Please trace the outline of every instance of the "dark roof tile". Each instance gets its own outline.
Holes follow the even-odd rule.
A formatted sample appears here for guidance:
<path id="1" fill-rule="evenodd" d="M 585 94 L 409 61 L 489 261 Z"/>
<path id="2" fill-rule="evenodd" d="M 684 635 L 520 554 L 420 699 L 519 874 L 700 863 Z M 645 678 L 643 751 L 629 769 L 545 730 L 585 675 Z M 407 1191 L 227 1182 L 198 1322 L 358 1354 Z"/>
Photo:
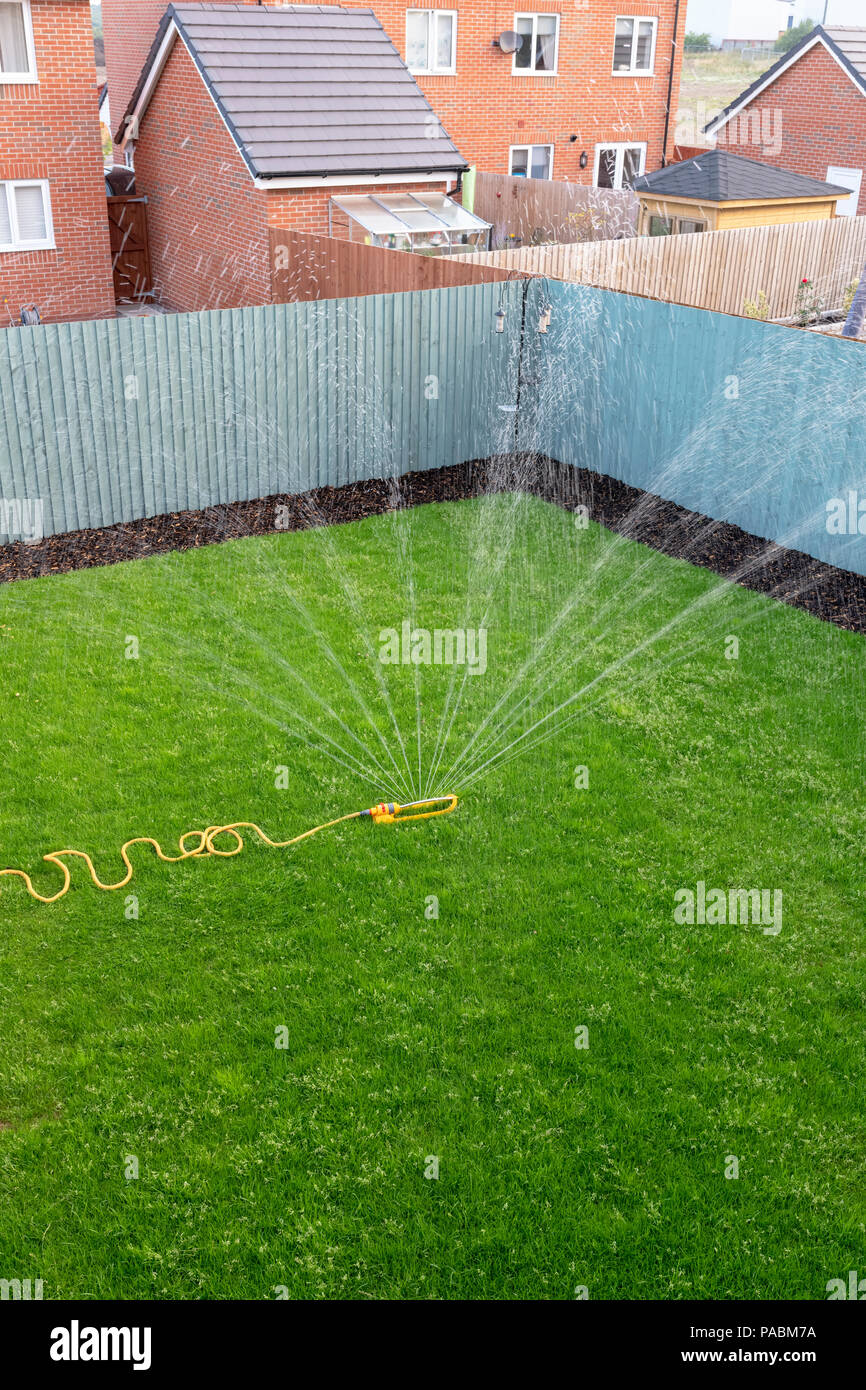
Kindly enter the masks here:
<path id="1" fill-rule="evenodd" d="M 703 202 L 741 201 L 845 195 L 851 191 L 798 173 L 780 169 L 722 149 L 713 149 L 684 161 L 670 164 L 663 169 L 638 178 L 633 186 L 636 193 L 647 192 L 660 196 L 694 199 Z"/>
<path id="2" fill-rule="evenodd" d="M 170 4 L 127 112 L 134 111 L 163 38 L 173 20 L 253 174 L 262 177 L 313 177 L 326 174 L 453 173 L 468 166 L 440 125 L 430 105 L 371 10 L 346 10 L 337 5 L 272 7 L 241 4 Z"/>

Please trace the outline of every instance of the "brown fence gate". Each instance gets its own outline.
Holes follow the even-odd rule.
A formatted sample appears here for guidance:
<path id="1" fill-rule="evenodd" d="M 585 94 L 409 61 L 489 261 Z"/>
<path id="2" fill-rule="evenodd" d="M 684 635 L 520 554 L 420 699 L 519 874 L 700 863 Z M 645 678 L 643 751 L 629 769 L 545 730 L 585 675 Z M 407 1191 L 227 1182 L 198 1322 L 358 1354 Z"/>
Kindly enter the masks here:
<path id="1" fill-rule="evenodd" d="M 121 195 L 107 197 L 111 249 L 114 272 L 114 289 L 116 302 L 137 302 L 148 296 L 152 290 L 152 284 L 147 223 L 147 199 L 142 196 Z"/>

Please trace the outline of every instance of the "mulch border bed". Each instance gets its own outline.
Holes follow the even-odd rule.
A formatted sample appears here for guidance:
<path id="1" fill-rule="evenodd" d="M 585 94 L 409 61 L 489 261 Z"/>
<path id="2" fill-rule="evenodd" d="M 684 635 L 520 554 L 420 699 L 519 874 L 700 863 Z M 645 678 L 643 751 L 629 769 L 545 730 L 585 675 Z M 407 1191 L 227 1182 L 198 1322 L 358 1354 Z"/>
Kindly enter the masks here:
<path id="1" fill-rule="evenodd" d="M 492 492 L 522 490 L 567 509 L 585 505 L 590 518 L 610 530 L 672 556 L 710 570 L 727 579 L 851 631 L 866 635 L 866 578 L 770 542 L 599 473 L 536 455 L 509 455 L 407 474 L 398 479 L 376 479 L 294 495 L 284 494 L 57 535 L 33 544 L 16 543 L 0 546 L 0 584 L 147 557 L 241 538 L 353 521 L 408 506 L 471 498 Z"/>

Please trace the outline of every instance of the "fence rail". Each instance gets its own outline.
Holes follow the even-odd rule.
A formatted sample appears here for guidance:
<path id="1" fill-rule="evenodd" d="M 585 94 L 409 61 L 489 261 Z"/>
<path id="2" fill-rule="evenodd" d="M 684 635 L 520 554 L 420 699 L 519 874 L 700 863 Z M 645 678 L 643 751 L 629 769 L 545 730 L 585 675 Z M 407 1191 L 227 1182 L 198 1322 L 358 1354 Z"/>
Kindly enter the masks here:
<path id="1" fill-rule="evenodd" d="M 747 300 L 755 302 L 762 291 L 767 296 L 770 319 L 794 316 L 800 282 L 808 277 L 827 310 L 841 307 L 845 288 L 858 279 L 866 257 L 866 218 L 839 217 L 821 221 L 618 241 L 531 247 L 458 256 L 462 260 L 554 278 L 729 314 L 742 315 Z"/>

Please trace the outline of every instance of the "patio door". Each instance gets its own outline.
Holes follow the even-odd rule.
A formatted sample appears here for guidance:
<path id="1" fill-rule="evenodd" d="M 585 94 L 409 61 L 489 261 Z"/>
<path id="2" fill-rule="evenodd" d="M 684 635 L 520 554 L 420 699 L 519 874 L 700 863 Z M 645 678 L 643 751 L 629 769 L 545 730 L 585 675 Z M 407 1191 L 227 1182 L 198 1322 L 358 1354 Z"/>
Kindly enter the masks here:
<path id="1" fill-rule="evenodd" d="M 595 187 L 620 190 L 632 188 L 635 181 L 645 170 L 647 144 L 612 143 L 596 146 L 596 157 L 594 177 Z"/>

